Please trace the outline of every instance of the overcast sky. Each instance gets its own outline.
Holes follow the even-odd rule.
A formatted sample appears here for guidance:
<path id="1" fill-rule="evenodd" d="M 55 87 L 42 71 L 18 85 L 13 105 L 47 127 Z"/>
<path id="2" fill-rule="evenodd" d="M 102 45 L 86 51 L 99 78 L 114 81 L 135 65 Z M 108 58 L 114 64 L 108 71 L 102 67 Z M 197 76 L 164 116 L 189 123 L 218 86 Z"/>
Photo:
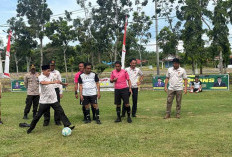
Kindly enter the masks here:
<path id="1" fill-rule="evenodd" d="M 70 11 L 78 10 L 81 9 L 80 6 L 77 5 L 76 0 L 47 0 L 48 5 L 51 10 L 52 10 L 53 14 L 53 15 L 60 14 L 64 13 L 65 10 Z M 16 16 L 16 10 L 17 0 L 0 0 L 1 7 L 0 10 L 0 26 L 3 25 L 7 24 L 7 20 L 11 18 L 12 17 Z M 152 38 L 148 44 L 147 49 L 147 50 L 151 51 L 155 51 L 155 21 L 153 21 L 153 25 L 151 27 L 150 31 L 152 34 Z M 153 4 L 152 0 L 149 0 L 149 2 L 147 6 L 143 8 L 143 12 L 144 10 L 146 14 L 150 16 L 153 16 L 155 12 L 154 9 L 154 2 Z M 6 36 L 7 34 L 2 30 L 6 30 L 5 31 L 9 28 L 5 27 L 0 27 L 0 39 L 3 39 L 4 43 L 4 47 L 5 46 L 7 41 Z M 162 20 L 159 20 L 159 29 L 160 31 L 163 27 L 168 25 L 167 21 L 163 20 L 165 19 L 160 19 Z M 85 17 L 84 16 L 83 12 L 76 12 L 73 14 L 73 18 L 77 17 L 75 16 L 83 17 Z M 95 6 L 96 4 L 96 0 L 89 0 L 92 2 L 92 6 Z M 47 39 L 45 39 L 45 43 L 47 43 L 50 41 Z M 230 29 L 231 33 L 232 35 L 232 29 Z M 74 43 L 74 45 L 79 43 L 77 42 L 78 43 Z"/>

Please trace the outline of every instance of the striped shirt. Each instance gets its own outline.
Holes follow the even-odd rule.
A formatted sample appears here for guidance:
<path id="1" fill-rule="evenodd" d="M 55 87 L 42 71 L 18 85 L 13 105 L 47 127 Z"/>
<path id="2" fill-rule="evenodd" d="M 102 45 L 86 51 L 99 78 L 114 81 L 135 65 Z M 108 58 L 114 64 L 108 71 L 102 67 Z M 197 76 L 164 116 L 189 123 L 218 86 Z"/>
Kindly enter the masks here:
<path id="1" fill-rule="evenodd" d="M 99 79 L 96 73 L 92 72 L 89 74 L 82 73 L 81 76 L 80 74 L 78 81 L 80 85 L 81 83 L 83 88 L 82 95 L 85 96 L 92 96 L 97 95 L 97 87 L 96 83 L 99 82 Z"/>
<path id="2" fill-rule="evenodd" d="M 44 104 L 52 104 L 58 101 L 57 98 L 57 97 L 54 86 L 57 84 L 53 84 L 43 85 L 40 83 L 43 81 L 53 81 L 55 80 L 54 75 L 50 74 L 48 77 L 42 74 L 39 76 L 40 90 L 40 98 L 39 103 Z"/>

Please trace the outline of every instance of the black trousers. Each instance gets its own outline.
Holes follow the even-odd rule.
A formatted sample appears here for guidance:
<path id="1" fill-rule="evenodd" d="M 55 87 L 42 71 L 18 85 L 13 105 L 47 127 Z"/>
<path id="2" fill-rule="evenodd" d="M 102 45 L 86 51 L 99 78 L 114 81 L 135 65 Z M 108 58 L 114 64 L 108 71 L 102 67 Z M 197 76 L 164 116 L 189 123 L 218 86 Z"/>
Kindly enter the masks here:
<path id="1" fill-rule="evenodd" d="M 132 110 L 132 115 L 136 115 L 137 109 L 138 94 L 138 88 L 132 88 L 132 98 L 133 103 Z M 125 108 L 125 104 L 123 104 L 122 113 L 124 116 L 126 111 Z M 129 93 L 129 97 L 131 94 L 131 93 Z"/>
<path id="2" fill-rule="evenodd" d="M 39 107 L 38 113 L 36 115 L 33 119 L 30 125 L 30 128 L 33 129 L 34 129 L 37 123 L 43 114 L 51 107 L 55 110 L 54 111 L 58 113 L 59 116 L 60 114 L 60 118 L 65 128 L 66 127 L 67 127 L 71 125 L 70 121 L 69 120 L 65 114 L 63 109 L 59 102 L 55 102 L 57 103 L 49 104 L 40 104 Z"/>
<path id="3" fill-rule="evenodd" d="M 27 95 L 26 101 L 26 105 L 24 110 L 24 114 L 28 114 L 30 111 L 32 105 L 33 103 L 33 114 L 36 114 L 38 108 L 39 100 L 40 96 L 38 95 Z"/>
<path id="4" fill-rule="evenodd" d="M 44 114 L 44 122 L 45 122 L 49 123 L 50 121 L 50 106 Z M 55 122 L 60 122 L 61 119 L 60 118 L 59 112 L 58 114 L 55 110 L 54 112 L 54 118 Z M 57 95 L 57 99 L 60 104 L 60 92 L 59 88 L 55 88 L 55 90 Z"/>

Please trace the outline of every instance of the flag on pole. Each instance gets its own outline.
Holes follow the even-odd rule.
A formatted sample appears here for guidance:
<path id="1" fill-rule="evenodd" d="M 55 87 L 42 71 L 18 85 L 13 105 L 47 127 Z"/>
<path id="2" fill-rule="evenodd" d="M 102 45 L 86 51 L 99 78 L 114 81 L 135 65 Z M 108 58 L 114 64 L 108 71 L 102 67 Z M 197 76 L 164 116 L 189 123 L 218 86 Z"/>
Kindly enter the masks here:
<path id="1" fill-rule="evenodd" d="M 126 34 L 128 22 L 128 19 L 126 15 L 126 17 L 124 31 L 123 43 L 122 52 L 121 62 L 122 64 L 122 69 L 126 68 L 125 67 L 125 61 L 126 47 L 125 48 L 126 44 Z"/>
<path id="2" fill-rule="evenodd" d="M 7 46 L 5 60 L 5 61 L 4 76 L 8 78 L 10 77 L 9 70 L 10 55 L 10 40 L 11 42 L 12 31 L 9 32 L 9 33 Z"/>

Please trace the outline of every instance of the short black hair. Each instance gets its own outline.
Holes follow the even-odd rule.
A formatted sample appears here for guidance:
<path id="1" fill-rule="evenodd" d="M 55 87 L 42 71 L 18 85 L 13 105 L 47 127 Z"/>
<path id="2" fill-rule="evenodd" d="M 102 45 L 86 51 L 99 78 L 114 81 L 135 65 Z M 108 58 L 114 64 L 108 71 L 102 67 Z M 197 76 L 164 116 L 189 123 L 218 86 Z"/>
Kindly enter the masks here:
<path id="1" fill-rule="evenodd" d="M 131 64 L 132 61 L 136 61 L 136 59 L 134 58 L 132 58 L 129 60 Z"/>
<path id="2" fill-rule="evenodd" d="M 85 62 L 79 62 L 79 64 L 77 65 L 83 64 L 84 66 Z"/>
<path id="3" fill-rule="evenodd" d="M 118 64 L 122 65 L 120 61 L 116 61 L 115 64 L 115 65 Z"/>
<path id="4" fill-rule="evenodd" d="M 180 60 L 178 58 L 174 58 L 172 62 L 175 63 L 180 63 Z"/>
<path id="5" fill-rule="evenodd" d="M 87 66 L 91 66 L 92 68 L 92 64 L 90 63 L 84 63 L 84 67 L 86 68 Z"/>
<path id="6" fill-rule="evenodd" d="M 199 76 L 195 76 L 195 80 L 197 77 L 199 80 Z"/>

